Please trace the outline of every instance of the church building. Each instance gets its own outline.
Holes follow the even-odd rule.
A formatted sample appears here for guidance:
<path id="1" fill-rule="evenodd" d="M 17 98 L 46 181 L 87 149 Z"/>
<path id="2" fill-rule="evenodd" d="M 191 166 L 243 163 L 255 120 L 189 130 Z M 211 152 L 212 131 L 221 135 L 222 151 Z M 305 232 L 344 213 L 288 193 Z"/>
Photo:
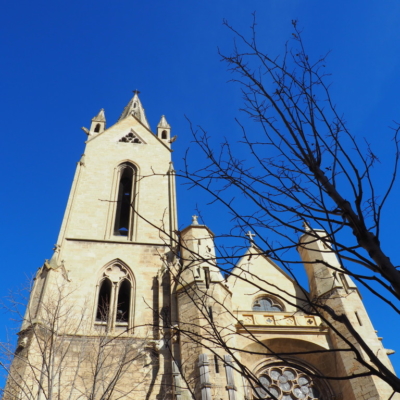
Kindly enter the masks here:
<path id="1" fill-rule="evenodd" d="M 335 255 L 327 244 L 326 233 L 307 227 L 298 245 L 299 256 L 303 261 L 309 281 L 309 292 L 304 291 L 295 280 L 264 254 L 255 244 L 249 232 L 249 247 L 229 274 L 222 274 L 216 259 L 213 228 L 198 223 L 196 215 L 185 229 L 178 231 L 175 173 L 171 158 L 174 138 L 164 115 L 152 133 L 137 91 L 116 123 L 107 128 L 104 109 L 92 119 L 90 129 L 83 128 L 87 136 L 85 150 L 77 166 L 54 254 L 37 272 L 22 325 L 3 398 L 7 400 L 239 400 L 266 399 L 289 400 L 388 400 L 393 391 L 389 385 L 374 375 L 365 374 L 366 368 L 349 349 L 349 344 L 354 346 L 363 359 L 368 360 L 367 355 L 342 324 L 312 311 L 307 305 L 310 299 L 319 299 L 338 313 L 346 315 L 357 332 L 386 368 L 393 371 L 388 354 L 372 325 L 356 285 L 341 269 Z"/>

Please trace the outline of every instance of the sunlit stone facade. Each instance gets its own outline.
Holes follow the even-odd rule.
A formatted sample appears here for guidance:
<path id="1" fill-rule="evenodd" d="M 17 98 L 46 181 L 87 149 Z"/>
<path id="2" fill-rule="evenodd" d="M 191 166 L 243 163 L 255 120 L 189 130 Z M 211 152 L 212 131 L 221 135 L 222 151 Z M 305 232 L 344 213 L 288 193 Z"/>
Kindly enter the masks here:
<path id="1" fill-rule="evenodd" d="M 171 127 L 162 115 L 156 134 L 152 133 L 137 92 L 118 121 L 107 129 L 104 109 L 93 119 L 90 129 L 83 128 L 88 135 L 84 154 L 78 164 L 54 254 L 37 273 L 4 397 L 8 399 L 55 399 L 59 400 L 108 399 L 249 400 L 255 398 L 300 399 L 387 400 L 391 393 L 390 387 L 374 376 L 346 380 L 326 379 L 363 372 L 352 352 L 332 352 L 328 350 L 346 347 L 344 340 L 323 322 L 324 317 L 298 310 L 306 303 L 307 296 L 320 296 L 337 312 L 346 314 L 360 334 L 388 368 L 392 368 L 381 342 L 376 334 L 354 283 L 345 274 L 339 279 L 324 265 L 314 261 L 322 259 L 339 268 L 334 254 L 324 249 L 322 241 L 307 242 L 307 234 L 302 237 L 298 250 L 305 263 L 310 285 L 310 293 L 305 293 L 289 275 L 267 257 L 252 243 L 226 279 L 217 267 L 213 232 L 194 218 L 190 226 L 177 233 L 175 174 L 171 160 Z M 333 321 L 334 326 L 348 338 L 344 327 Z M 243 366 L 253 379 L 243 376 Z"/>

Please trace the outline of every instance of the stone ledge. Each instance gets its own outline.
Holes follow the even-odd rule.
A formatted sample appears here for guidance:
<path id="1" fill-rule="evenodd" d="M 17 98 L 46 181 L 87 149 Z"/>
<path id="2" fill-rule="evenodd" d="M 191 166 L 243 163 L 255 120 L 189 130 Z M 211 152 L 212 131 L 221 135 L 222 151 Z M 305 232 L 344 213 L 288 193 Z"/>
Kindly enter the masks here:
<path id="1" fill-rule="evenodd" d="M 123 241 L 106 239 L 102 240 L 103 239 L 98 239 L 78 238 L 67 238 L 64 240 L 71 241 L 89 242 L 100 243 L 123 244 L 130 245 L 145 245 L 168 247 L 169 245 L 170 244 L 162 243 L 154 243 L 142 242 L 126 241 L 128 240 Z"/>
<path id="2" fill-rule="evenodd" d="M 251 327 L 259 327 L 263 329 L 267 328 L 280 328 L 291 329 L 295 328 L 300 329 L 323 330 L 326 328 L 319 316 L 306 315 L 302 313 L 297 313 L 293 314 L 286 312 L 255 311 L 239 311 L 237 315 L 238 322 L 237 326 L 244 326 L 248 329 Z"/>

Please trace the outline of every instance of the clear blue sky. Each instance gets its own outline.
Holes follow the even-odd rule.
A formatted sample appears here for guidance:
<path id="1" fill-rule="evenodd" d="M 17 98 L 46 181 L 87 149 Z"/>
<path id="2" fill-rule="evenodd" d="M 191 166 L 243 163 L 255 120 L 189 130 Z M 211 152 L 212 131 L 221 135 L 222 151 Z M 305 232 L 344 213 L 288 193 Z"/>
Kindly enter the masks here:
<path id="1" fill-rule="evenodd" d="M 83 152 L 85 135 L 79 128 L 90 125 L 90 120 L 101 108 L 105 108 L 108 125 L 113 124 L 132 95 L 132 90 L 139 89 L 150 125 L 155 128 L 161 115 L 165 114 L 179 140 L 174 143 L 174 162 L 179 169 L 185 149 L 192 144 L 186 115 L 196 124 L 200 124 L 215 138 L 231 137 L 234 142 L 241 134 L 233 120 L 242 104 L 238 87 L 226 82 L 231 78 L 217 53 L 217 47 L 228 53 L 232 45 L 232 34 L 221 24 L 224 18 L 241 31 L 247 31 L 252 19 L 251 13 L 257 10 L 259 38 L 271 54 L 279 54 L 291 33 L 291 19 L 298 19 L 310 54 L 316 57 L 331 51 L 327 65 L 332 74 L 332 94 L 354 135 L 368 138 L 383 162 L 391 150 L 389 126 L 392 120 L 400 121 L 400 78 L 400 1 L 390 1 L 246 0 L 220 0 L 76 1 L 4 1 L 0 17 L 1 49 L 1 88 L 0 109 L 2 113 L 1 130 L 1 214 L 2 278 L 0 282 L 0 294 L 18 286 L 50 257 L 60 227 L 76 164 Z M 392 259 L 399 265 L 398 236 L 400 217 L 398 211 L 399 183 L 393 194 L 384 218 L 382 243 Z M 364 296 L 374 324 L 387 348 L 398 348 L 399 318 L 382 311 L 373 298 Z M 178 186 L 179 223 L 181 227 L 189 223 L 197 202 L 209 218 L 211 229 L 217 233 L 226 228 L 228 218 L 206 210 L 196 195 Z M 400 353 L 390 357 L 400 372 Z M 7 324 L 7 316 L 0 314 L 0 324 Z M 382 180 L 387 177 L 382 169 Z"/>

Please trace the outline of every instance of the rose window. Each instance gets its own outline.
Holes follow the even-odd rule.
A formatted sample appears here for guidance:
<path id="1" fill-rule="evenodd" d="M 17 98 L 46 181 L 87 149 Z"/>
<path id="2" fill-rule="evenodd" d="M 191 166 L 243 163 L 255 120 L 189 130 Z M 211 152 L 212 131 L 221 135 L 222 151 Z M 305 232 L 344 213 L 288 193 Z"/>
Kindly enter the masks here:
<path id="1" fill-rule="evenodd" d="M 262 386 L 256 388 L 256 394 L 255 398 L 260 399 L 274 399 L 274 397 L 279 400 L 294 400 L 298 399 L 313 400 L 324 400 L 318 387 L 308 375 L 294 368 L 284 367 L 276 367 L 271 367 L 263 371 L 259 378 L 259 381 Z"/>

